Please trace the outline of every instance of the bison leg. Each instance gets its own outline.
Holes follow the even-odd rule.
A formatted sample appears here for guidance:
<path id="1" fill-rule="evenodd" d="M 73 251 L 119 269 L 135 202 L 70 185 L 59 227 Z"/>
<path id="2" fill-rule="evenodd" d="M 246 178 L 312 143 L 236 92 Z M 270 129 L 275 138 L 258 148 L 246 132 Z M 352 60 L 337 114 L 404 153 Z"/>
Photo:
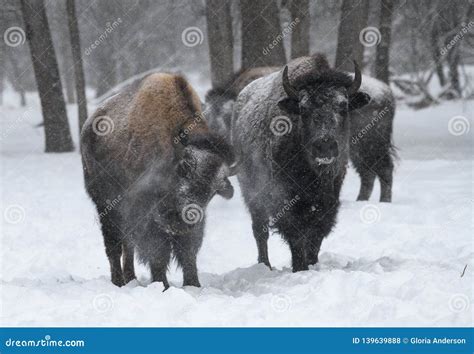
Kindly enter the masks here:
<path id="1" fill-rule="evenodd" d="M 322 238 L 317 238 L 313 239 L 308 239 L 307 246 L 307 256 L 308 264 L 310 265 L 314 265 L 318 263 L 318 257 L 320 249 L 322 242 Z"/>
<path id="2" fill-rule="evenodd" d="M 176 258 L 183 271 L 183 286 L 194 286 L 199 287 L 201 286 L 198 278 L 197 265 L 196 258 L 197 260 L 197 250 L 193 243 L 192 237 L 185 240 L 181 239 L 177 242 L 173 244 L 173 247 Z"/>
<path id="3" fill-rule="evenodd" d="M 148 250 L 144 251 L 149 255 L 149 265 L 152 277 L 152 282 L 162 282 L 164 286 L 165 290 L 169 288 L 169 285 L 166 274 L 168 265 L 170 261 L 171 255 L 172 250 L 170 241 L 164 236 L 155 233 L 148 239 L 149 243 L 147 245 Z"/>
<path id="4" fill-rule="evenodd" d="M 359 173 L 361 180 L 361 185 L 359 194 L 357 198 L 357 201 L 365 201 L 369 200 L 373 190 L 375 178 L 375 174 L 370 168 L 366 167 L 365 168 L 360 170 Z"/>
<path id="5" fill-rule="evenodd" d="M 136 278 L 134 268 L 134 248 L 133 244 L 130 244 L 130 242 L 124 242 L 123 245 L 123 274 L 125 283 L 127 283 L 131 281 Z"/>
<path id="6" fill-rule="evenodd" d="M 381 189 L 380 202 L 391 202 L 392 196 L 393 169 L 393 162 L 391 157 L 388 152 L 376 165 L 376 172 L 380 182 Z"/>
<path id="7" fill-rule="evenodd" d="M 111 274 L 111 280 L 113 284 L 120 287 L 125 285 L 120 259 L 122 254 L 122 242 L 121 235 L 122 233 L 118 226 L 119 220 L 113 217 L 114 213 L 112 211 L 109 215 L 103 216 L 101 220 L 103 237 L 104 237 L 105 250 L 110 264 Z"/>
<path id="8" fill-rule="evenodd" d="M 292 254 L 292 266 L 293 272 L 303 271 L 308 270 L 308 264 L 306 254 L 306 247 L 307 241 L 305 237 L 299 237 L 295 238 L 286 238 L 289 242 L 290 250 Z"/>
<path id="9" fill-rule="evenodd" d="M 258 210 L 257 208 L 251 207 L 250 211 L 252 222 L 253 234 L 257 244 L 258 252 L 258 263 L 263 263 L 271 269 L 271 265 L 269 261 L 268 252 L 268 240 L 269 236 L 268 223 L 268 218 L 266 218 L 264 213 Z"/>

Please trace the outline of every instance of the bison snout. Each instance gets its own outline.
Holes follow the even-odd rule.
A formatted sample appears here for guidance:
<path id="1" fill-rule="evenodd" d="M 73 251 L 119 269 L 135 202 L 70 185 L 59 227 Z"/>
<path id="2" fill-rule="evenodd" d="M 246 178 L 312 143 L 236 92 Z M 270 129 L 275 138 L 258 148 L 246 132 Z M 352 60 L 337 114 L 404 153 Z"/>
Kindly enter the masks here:
<path id="1" fill-rule="evenodd" d="M 339 149 L 338 144 L 336 140 L 331 138 L 325 138 L 315 141 L 312 147 L 312 154 L 314 158 L 324 161 L 331 161 L 339 156 Z"/>

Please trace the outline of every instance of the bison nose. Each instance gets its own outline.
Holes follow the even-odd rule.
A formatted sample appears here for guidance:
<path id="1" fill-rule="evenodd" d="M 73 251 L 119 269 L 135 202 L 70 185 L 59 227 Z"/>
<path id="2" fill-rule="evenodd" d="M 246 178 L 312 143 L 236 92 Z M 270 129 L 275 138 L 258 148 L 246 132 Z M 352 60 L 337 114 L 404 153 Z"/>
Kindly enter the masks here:
<path id="1" fill-rule="evenodd" d="M 338 144 L 336 140 L 331 138 L 324 138 L 319 140 L 318 140 L 314 143 L 313 148 L 313 153 L 314 157 L 321 158 L 335 158 L 339 156 L 339 151 Z"/>

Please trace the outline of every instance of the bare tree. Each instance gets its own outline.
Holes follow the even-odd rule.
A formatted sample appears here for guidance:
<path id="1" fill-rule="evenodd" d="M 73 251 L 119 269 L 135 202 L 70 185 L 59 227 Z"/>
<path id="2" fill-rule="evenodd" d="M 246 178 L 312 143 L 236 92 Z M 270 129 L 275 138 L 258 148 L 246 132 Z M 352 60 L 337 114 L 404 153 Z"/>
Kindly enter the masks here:
<path id="1" fill-rule="evenodd" d="M 5 74 L 5 70 L 6 62 L 5 58 L 6 54 L 4 42 L 0 40 L 0 105 L 3 105 L 3 94 L 4 90 Z"/>
<path id="2" fill-rule="evenodd" d="M 442 10 L 441 2 L 437 1 L 436 6 L 436 11 L 432 14 L 430 16 L 431 31 L 430 32 L 430 43 L 432 55 L 436 68 L 436 73 L 438 77 L 439 82 L 442 87 L 446 85 L 446 80 L 443 69 L 443 57 L 441 53 L 441 49 L 440 40 L 445 29 L 445 21 L 440 21 L 437 14 L 441 12 Z"/>
<path id="3" fill-rule="evenodd" d="M 286 62 L 286 58 L 280 22 L 278 5 L 275 0 L 240 0 L 242 24 L 241 28 L 242 36 L 242 69 L 263 66 L 277 66 L 282 65 Z"/>
<path id="4" fill-rule="evenodd" d="M 87 118 L 87 105 L 85 87 L 85 81 L 80 40 L 80 36 L 76 13 L 75 0 L 66 0 L 66 8 L 70 38 L 72 53 L 74 64 L 73 66 L 74 70 L 75 84 L 78 106 L 78 110 L 79 132 Z"/>
<path id="5" fill-rule="evenodd" d="M 301 56 L 309 55 L 310 23 L 309 4 L 309 0 L 290 0 L 289 6 L 293 28 L 291 34 L 291 58 L 297 58 Z"/>
<path id="6" fill-rule="evenodd" d="M 381 6 L 379 29 L 381 37 L 380 43 L 377 47 L 376 51 L 375 70 L 375 77 L 383 82 L 388 83 L 389 81 L 389 58 L 391 42 L 391 37 L 392 15 L 395 0 L 381 0 L 380 4 Z"/>
<path id="7" fill-rule="evenodd" d="M 355 43 L 353 50 L 353 57 L 359 64 L 362 68 L 364 65 L 364 53 L 365 47 L 360 41 L 359 36 L 362 30 L 367 27 L 368 20 L 370 8 L 370 0 L 359 0 L 359 5 L 357 6 L 356 23 L 356 27 L 353 32 L 353 43 Z"/>
<path id="8" fill-rule="evenodd" d="M 26 95 L 25 88 L 23 84 L 22 75 L 22 71 L 19 65 L 19 63 L 13 51 L 16 48 L 6 48 L 5 52 L 6 62 L 8 70 L 7 73 L 10 77 L 9 78 L 15 91 L 17 91 L 20 97 L 20 104 L 23 108 L 27 104 L 26 99 Z"/>
<path id="9" fill-rule="evenodd" d="M 47 18 L 44 4 L 44 0 L 21 0 L 21 6 L 23 18 L 26 30 L 26 35 L 29 43 L 32 61 L 38 90 L 41 102 L 45 130 L 46 152 L 64 152 L 73 150 L 73 143 L 71 137 L 59 72 L 58 65 Z"/>
<path id="10" fill-rule="evenodd" d="M 367 0 L 358 1 L 348 0 L 343 0 L 341 10 L 335 64 L 336 68 L 348 71 L 353 70 L 353 62 L 354 58 L 358 63 L 362 63 L 364 48 L 359 38 L 360 31 L 366 26 L 368 15 L 368 5 Z"/>
<path id="11" fill-rule="evenodd" d="M 58 54 L 57 58 L 60 71 L 60 75 L 62 79 L 62 84 L 65 91 L 66 101 L 70 104 L 75 103 L 74 87 L 73 60 L 71 50 L 66 11 L 66 0 L 58 0 L 46 4 L 46 9 L 48 18 L 53 41 L 54 44 L 57 49 Z"/>
<path id="12" fill-rule="evenodd" d="M 94 15 L 97 26 L 103 32 L 97 34 L 95 38 L 101 38 L 105 36 L 105 40 L 101 41 L 99 48 L 95 49 L 93 53 L 94 57 L 97 85 L 96 98 L 101 96 L 118 83 L 118 55 L 115 43 L 118 33 L 114 30 L 107 34 L 106 30 L 112 28 L 114 23 L 123 16 L 123 12 L 122 8 L 125 4 L 112 0 L 101 0 L 94 4 L 96 12 L 92 15 Z M 141 55 L 136 59 L 141 60 L 145 59 L 149 60 L 145 55 Z"/>
<path id="13" fill-rule="evenodd" d="M 230 12 L 230 2 L 217 0 L 206 0 L 206 8 L 207 30 L 211 72 L 211 81 L 213 87 L 218 87 L 223 85 L 232 79 L 234 70 L 233 57 L 233 41 L 232 20 Z"/>

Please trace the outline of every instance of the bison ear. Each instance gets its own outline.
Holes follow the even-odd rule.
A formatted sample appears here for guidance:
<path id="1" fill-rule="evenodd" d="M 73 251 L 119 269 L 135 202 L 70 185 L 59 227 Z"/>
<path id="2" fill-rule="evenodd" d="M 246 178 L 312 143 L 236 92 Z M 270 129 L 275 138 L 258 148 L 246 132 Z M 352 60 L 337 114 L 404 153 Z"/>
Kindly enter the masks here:
<path id="1" fill-rule="evenodd" d="M 371 99 L 371 97 L 366 93 L 359 91 L 349 96 L 349 111 L 355 110 L 361 108 L 369 103 Z"/>
<path id="2" fill-rule="evenodd" d="M 299 114 L 299 105 L 298 101 L 289 97 L 283 99 L 278 102 L 278 106 L 279 108 L 287 113 L 292 114 Z"/>

